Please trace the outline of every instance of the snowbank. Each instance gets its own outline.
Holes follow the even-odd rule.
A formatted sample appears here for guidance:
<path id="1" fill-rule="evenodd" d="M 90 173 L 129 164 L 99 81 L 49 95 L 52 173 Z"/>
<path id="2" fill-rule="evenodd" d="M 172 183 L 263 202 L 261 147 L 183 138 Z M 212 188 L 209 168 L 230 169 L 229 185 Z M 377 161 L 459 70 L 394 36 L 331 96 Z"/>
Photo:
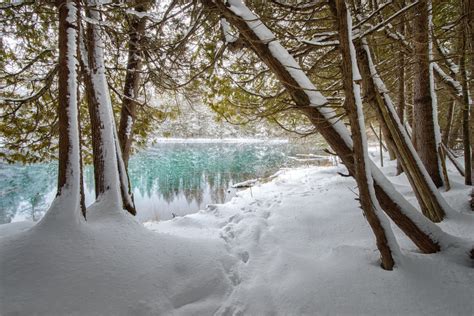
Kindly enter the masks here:
<path id="1" fill-rule="evenodd" d="M 41 230 L 36 226 L 29 230 L 0 239 L 0 315 L 153 315 L 174 313 L 185 314 L 191 312 L 204 315 L 212 314 L 230 292 L 232 285 L 234 259 L 229 255 L 220 240 L 193 240 L 189 238 L 151 232 L 126 215 L 106 221 L 102 220 L 90 221 L 72 230 Z"/>

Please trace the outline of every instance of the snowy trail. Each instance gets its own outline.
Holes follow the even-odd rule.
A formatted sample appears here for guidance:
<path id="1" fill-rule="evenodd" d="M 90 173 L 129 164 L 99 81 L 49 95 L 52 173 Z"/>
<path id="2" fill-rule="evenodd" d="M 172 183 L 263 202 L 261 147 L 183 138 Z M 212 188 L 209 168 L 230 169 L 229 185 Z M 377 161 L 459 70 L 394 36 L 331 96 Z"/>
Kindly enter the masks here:
<path id="1" fill-rule="evenodd" d="M 352 179 L 339 177 L 336 172 L 342 170 L 336 167 L 291 170 L 283 172 L 274 181 L 242 191 L 231 202 L 221 205 L 212 205 L 207 210 L 170 221 L 145 224 L 153 231 L 192 238 L 220 238 L 231 255 L 238 259 L 230 270 L 233 283 L 233 292 L 223 301 L 217 315 L 303 314 L 374 315 L 410 314 L 443 315 L 453 314 L 470 315 L 474 314 L 473 290 L 474 272 L 467 258 L 461 258 L 460 254 L 422 255 L 412 252 L 416 248 L 395 229 L 403 247 L 404 262 L 392 272 L 383 271 L 378 265 L 378 254 L 372 234 L 355 201 L 355 184 Z M 442 227 L 453 234 L 474 240 L 474 232 L 468 230 L 474 223 L 472 215 L 465 221 L 446 221 Z M 459 197 L 469 190 L 459 184 L 457 190 L 447 194 Z M 408 191 L 406 179 L 397 176 L 398 187 Z M 384 168 L 389 171 L 393 166 Z"/>

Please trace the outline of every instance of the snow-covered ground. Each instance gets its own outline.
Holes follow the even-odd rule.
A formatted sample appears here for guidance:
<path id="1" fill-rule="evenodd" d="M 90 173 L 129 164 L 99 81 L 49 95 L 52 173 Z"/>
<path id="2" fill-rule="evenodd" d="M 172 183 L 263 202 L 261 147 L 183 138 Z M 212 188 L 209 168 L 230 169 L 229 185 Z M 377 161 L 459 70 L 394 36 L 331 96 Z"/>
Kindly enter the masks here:
<path id="1" fill-rule="evenodd" d="M 43 230 L 26 223 L 0 225 L 0 315 L 40 315 L 213 315 L 474 315 L 474 266 L 467 256 L 445 252 L 429 255 L 420 254 L 398 229 L 394 228 L 403 250 L 403 259 L 391 273 L 380 268 L 373 235 L 358 206 L 354 179 L 341 177 L 337 172 L 344 172 L 344 166 L 332 167 L 317 167 L 282 170 L 272 182 L 257 185 L 240 192 L 229 203 L 211 206 L 197 213 L 167 221 L 144 223 L 147 230 L 127 216 L 107 219 L 93 218 L 73 229 Z M 444 221 L 440 226 L 451 234 L 474 242 L 474 214 L 470 214 L 468 203 L 469 188 L 463 185 L 460 177 L 452 173 L 452 190 L 443 194 L 451 205 L 461 214 Z M 404 195 L 414 202 L 414 197 L 404 176 L 394 177 L 395 164 L 386 162 L 384 170 Z"/>

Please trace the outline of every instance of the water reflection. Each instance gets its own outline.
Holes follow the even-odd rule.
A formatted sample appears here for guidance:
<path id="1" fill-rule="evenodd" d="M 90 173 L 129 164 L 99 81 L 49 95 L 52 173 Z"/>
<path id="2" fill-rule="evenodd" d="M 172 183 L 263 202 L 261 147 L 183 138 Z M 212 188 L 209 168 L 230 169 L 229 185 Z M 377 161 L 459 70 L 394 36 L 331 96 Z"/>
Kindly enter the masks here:
<path id="1" fill-rule="evenodd" d="M 18 213 L 25 218 L 32 220 L 38 220 L 42 215 L 49 205 L 51 201 L 50 192 L 53 191 L 56 185 L 56 180 L 55 176 L 57 171 L 55 164 L 39 164 L 32 166 L 21 166 L 0 164 L 0 223 L 7 223 L 12 221 Z"/>
<path id="2" fill-rule="evenodd" d="M 129 163 L 129 172 L 138 211 L 138 219 L 142 221 L 153 219 L 165 219 L 194 212 L 212 203 L 222 203 L 228 201 L 235 193 L 232 184 L 254 178 L 269 176 L 282 167 L 306 164 L 310 161 L 318 163 L 328 163 L 323 159 L 294 159 L 300 155 L 315 151 L 302 145 L 282 144 L 215 143 L 211 144 L 193 143 L 164 143 L 135 155 Z M 49 206 L 55 194 L 57 165 L 52 163 L 23 166 L 0 164 L 0 182 L 1 186 L 0 197 L 0 223 L 22 220 L 38 220 Z M 92 203 L 94 199 L 93 169 L 86 166 L 84 173 L 86 204 Z"/>

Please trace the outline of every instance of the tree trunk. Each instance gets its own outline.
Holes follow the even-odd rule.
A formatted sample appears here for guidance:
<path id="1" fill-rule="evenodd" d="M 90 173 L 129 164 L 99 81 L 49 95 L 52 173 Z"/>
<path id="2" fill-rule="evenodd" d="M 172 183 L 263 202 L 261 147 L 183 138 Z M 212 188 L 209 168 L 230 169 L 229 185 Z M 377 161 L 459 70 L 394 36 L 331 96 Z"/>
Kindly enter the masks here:
<path id="1" fill-rule="evenodd" d="M 437 190 L 422 163 L 420 163 L 417 154 L 410 141 L 409 136 L 406 132 L 402 123 L 399 119 L 387 90 L 372 61 L 370 50 L 365 39 L 362 39 L 362 44 L 358 42 L 356 48 L 359 57 L 360 65 L 364 86 L 367 92 L 372 97 L 368 98 L 375 109 L 375 112 L 381 122 L 386 126 L 389 131 L 391 141 L 395 144 L 394 147 L 396 149 L 398 158 L 404 169 L 421 207 L 423 214 L 435 222 L 441 221 L 448 208 L 447 204 Z"/>
<path id="2" fill-rule="evenodd" d="M 209 10 L 216 11 L 227 19 L 239 32 L 246 46 L 255 52 L 258 57 L 262 60 L 285 88 L 295 103 L 297 108 L 305 114 L 315 126 L 331 147 L 343 161 L 351 174 L 355 174 L 352 145 L 349 133 L 342 123 L 332 118 L 334 114 L 332 110 L 324 106 L 315 106 L 313 93 L 316 89 L 307 76 L 301 70 L 293 58 L 280 44 L 274 37 L 265 40 L 263 32 L 271 33 L 262 22 L 253 14 L 239 0 L 231 0 L 232 5 L 236 4 L 237 8 L 242 10 L 238 15 L 223 3 L 209 0 L 200 0 Z M 439 251 L 440 247 L 433 232 L 444 234 L 437 227 L 422 216 L 395 190 L 391 184 L 374 164 L 371 164 L 372 174 L 376 195 L 382 208 L 409 238 L 419 247 L 422 252 L 431 253 Z M 278 49 L 283 55 L 278 58 L 273 55 L 269 45 L 274 49 Z M 289 61 L 296 67 L 288 66 Z M 264 31 L 257 34 L 262 27 Z M 257 29 L 255 25 L 260 25 Z"/>
<path id="3" fill-rule="evenodd" d="M 397 158 L 396 153 L 393 142 L 387 141 L 387 148 L 389 155 L 389 160 L 394 160 Z M 387 139 L 389 138 L 389 132 L 386 127 L 383 123 L 380 124 L 382 132 L 380 135 Z"/>
<path id="4" fill-rule="evenodd" d="M 446 122 L 446 125 L 442 134 L 442 143 L 446 145 L 447 147 L 450 142 L 451 130 L 454 114 L 454 112 L 456 101 L 452 100 L 449 105 L 448 110 Z"/>
<path id="5" fill-rule="evenodd" d="M 463 115 L 462 127 L 463 135 L 464 159 L 465 171 L 465 185 L 472 185 L 471 139 L 470 126 L 470 101 L 468 77 L 466 68 L 467 58 L 467 54 L 473 51 L 469 51 L 470 47 L 469 43 L 470 41 L 470 26 L 468 17 L 472 16 L 471 10 L 474 10 L 474 7 L 470 7 L 470 0 L 463 0 L 463 11 L 467 14 L 463 20 L 462 45 L 460 63 L 460 71 L 463 96 L 463 105 L 462 109 Z"/>
<path id="6" fill-rule="evenodd" d="M 339 46 L 342 57 L 342 69 L 345 98 L 344 106 L 350 122 L 353 145 L 355 177 L 359 191 L 359 200 L 365 216 L 375 235 L 376 239 L 376 243 L 381 255 L 381 264 L 384 269 L 388 270 L 392 270 L 395 263 L 392 252 L 392 247 L 398 247 L 398 245 L 393 245 L 395 239 L 386 218 L 381 218 L 383 215 L 378 208 L 378 204 L 375 196 L 371 174 L 368 155 L 363 114 L 362 109 L 362 102 L 360 94 L 360 86 L 355 82 L 361 80 L 357 67 L 355 52 L 351 37 L 352 27 L 351 18 L 345 4 L 345 0 L 336 0 L 339 41 Z"/>
<path id="7" fill-rule="evenodd" d="M 122 172 L 126 177 L 125 169 L 121 170 L 123 165 L 120 149 L 116 137 L 116 128 L 110 96 L 105 75 L 104 53 L 103 50 L 104 44 L 102 40 L 103 35 L 99 25 L 100 21 L 100 17 L 97 7 L 97 1 L 93 0 L 89 0 L 87 14 L 89 19 L 95 21 L 95 23 L 88 23 L 87 32 L 87 60 L 83 60 L 83 64 L 90 118 L 91 119 L 93 154 L 95 186 L 96 199 L 107 199 L 115 207 L 107 206 L 112 211 L 124 208 L 135 216 L 136 212 L 132 198 L 129 192 L 128 179 L 121 179 Z"/>
<path id="8" fill-rule="evenodd" d="M 122 153 L 123 161 L 127 169 L 132 146 L 133 138 L 133 128 L 136 117 L 137 106 L 136 99 L 138 96 L 139 85 L 141 77 L 142 62 L 143 56 L 143 40 L 147 17 L 138 17 L 131 13 L 129 16 L 130 21 L 129 26 L 128 58 L 122 103 L 118 136 Z M 146 12 L 149 5 L 149 1 L 135 0 L 136 5 L 133 9 L 138 12 Z"/>
<path id="9" fill-rule="evenodd" d="M 416 122 L 416 126 L 413 132 L 416 139 L 415 144 L 418 153 L 430 176 L 437 187 L 441 187 L 443 183 L 440 171 L 440 167 L 437 149 L 437 143 L 435 134 L 434 115 L 438 115 L 433 110 L 433 99 L 431 94 L 430 65 L 429 40 L 430 42 L 429 27 L 429 7 L 428 0 L 420 0 L 417 6 L 417 10 L 414 22 L 414 83 L 415 87 L 414 114 L 414 119 Z"/>
<path id="10" fill-rule="evenodd" d="M 60 225 L 80 223 L 85 213 L 83 200 L 80 137 L 78 101 L 78 59 L 78 29 L 80 16 L 79 11 L 79 1 L 69 0 L 55 2 L 59 12 L 59 34 L 58 38 L 59 54 L 58 106 L 59 147 L 58 182 L 57 194 L 50 208 L 41 221 L 41 226 L 52 221 L 61 221 Z"/>
<path id="11" fill-rule="evenodd" d="M 451 129 L 451 135 L 449 140 L 448 147 L 454 149 L 459 148 L 458 146 L 460 130 L 462 129 L 463 115 L 462 106 L 461 109 L 458 105 L 457 115 L 456 112 L 456 107 L 454 111 L 455 113 L 453 114 L 454 118 L 453 123 Z"/>
<path id="12" fill-rule="evenodd" d="M 398 54 L 398 100 L 397 113 L 399 120 L 403 125 L 405 120 L 404 114 L 405 110 L 405 66 L 405 53 L 402 49 Z M 400 22 L 398 31 L 403 35 L 405 34 L 405 20 L 403 15 Z M 397 175 L 402 174 L 403 170 L 400 158 L 397 158 Z M 401 0 L 401 6 L 404 7 L 405 5 L 405 1 Z"/>

